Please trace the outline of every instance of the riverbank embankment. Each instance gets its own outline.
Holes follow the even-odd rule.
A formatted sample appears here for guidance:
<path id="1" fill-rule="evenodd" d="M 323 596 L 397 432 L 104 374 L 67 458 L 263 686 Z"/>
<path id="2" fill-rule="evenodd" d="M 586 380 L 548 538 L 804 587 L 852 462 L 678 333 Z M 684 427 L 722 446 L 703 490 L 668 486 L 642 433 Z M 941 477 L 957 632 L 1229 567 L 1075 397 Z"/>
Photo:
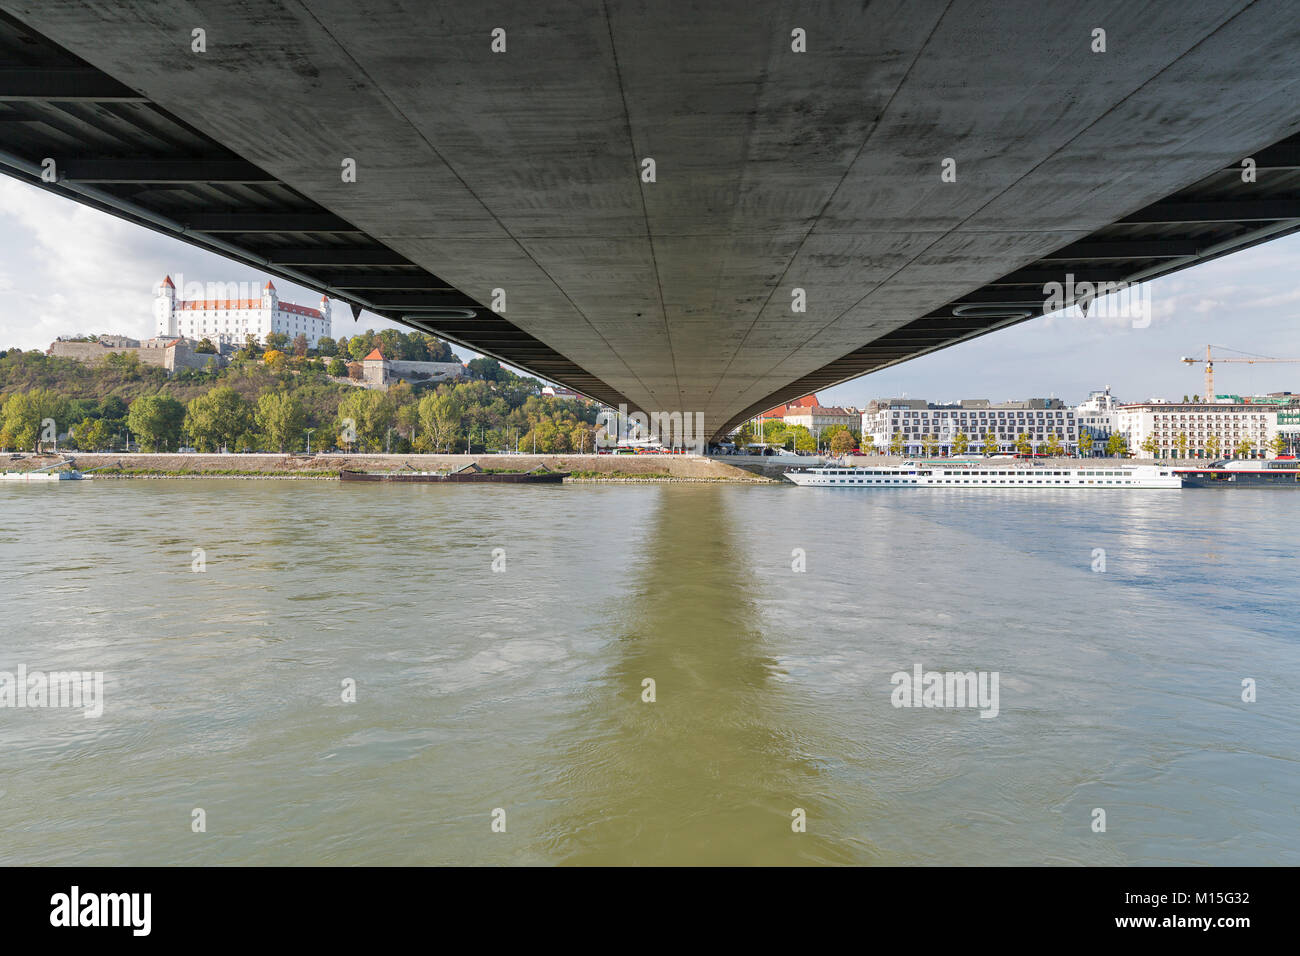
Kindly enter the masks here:
<path id="1" fill-rule="evenodd" d="M 460 454 L 442 455 L 329 454 L 305 455 L 265 454 L 214 454 L 86 453 L 70 453 L 78 469 L 104 479 L 167 478 L 336 479 L 341 469 L 368 471 L 433 471 L 458 468 L 474 462 L 488 470 L 528 471 L 541 465 L 551 470 L 571 472 L 574 481 L 671 481 L 763 483 L 766 479 L 721 461 L 695 455 L 529 455 Z M 3 470 L 26 471 L 52 464 L 65 456 L 29 456 L 2 463 Z"/>

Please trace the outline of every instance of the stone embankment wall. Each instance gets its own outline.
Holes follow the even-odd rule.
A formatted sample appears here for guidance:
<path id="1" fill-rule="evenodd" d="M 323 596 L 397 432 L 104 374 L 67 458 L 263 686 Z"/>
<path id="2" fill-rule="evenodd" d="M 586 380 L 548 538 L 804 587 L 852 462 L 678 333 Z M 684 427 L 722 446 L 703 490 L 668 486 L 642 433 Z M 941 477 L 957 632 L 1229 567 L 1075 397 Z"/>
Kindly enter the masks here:
<path id="1" fill-rule="evenodd" d="M 96 454 L 70 452 L 81 471 L 120 463 L 123 470 L 167 473 L 213 474 L 253 472 L 271 477 L 337 471 L 343 468 L 372 471 L 404 469 L 405 463 L 420 471 L 457 468 L 474 461 L 484 468 L 526 471 L 542 464 L 555 471 L 596 472 L 609 477 L 665 474 L 677 479 L 752 481 L 762 479 L 723 462 L 695 456 L 667 455 L 622 456 L 610 455 L 336 455 L 291 456 L 276 454 Z M 6 461 L 0 458 L 0 470 L 27 470 L 56 462 L 57 456 L 26 456 L 22 460 Z"/>

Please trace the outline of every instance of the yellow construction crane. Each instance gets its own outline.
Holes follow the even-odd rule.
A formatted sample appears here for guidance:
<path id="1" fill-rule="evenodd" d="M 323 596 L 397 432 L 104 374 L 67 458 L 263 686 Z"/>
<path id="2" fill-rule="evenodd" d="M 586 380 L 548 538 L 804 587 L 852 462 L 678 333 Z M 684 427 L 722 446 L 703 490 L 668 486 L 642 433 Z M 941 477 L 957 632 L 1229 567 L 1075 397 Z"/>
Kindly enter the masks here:
<path id="1" fill-rule="evenodd" d="M 1300 363 L 1300 359 L 1292 359 L 1261 357 L 1213 357 L 1211 353 L 1211 346 L 1207 345 L 1205 358 L 1201 359 L 1185 356 L 1179 360 L 1188 365 L 1205 362 L 1205 391 L 1202 400 L 1211 404 L 1214 400 L 1214 378 L 1213 367 L 1215 362 L 1255 364 L 1260 363 Z"/>

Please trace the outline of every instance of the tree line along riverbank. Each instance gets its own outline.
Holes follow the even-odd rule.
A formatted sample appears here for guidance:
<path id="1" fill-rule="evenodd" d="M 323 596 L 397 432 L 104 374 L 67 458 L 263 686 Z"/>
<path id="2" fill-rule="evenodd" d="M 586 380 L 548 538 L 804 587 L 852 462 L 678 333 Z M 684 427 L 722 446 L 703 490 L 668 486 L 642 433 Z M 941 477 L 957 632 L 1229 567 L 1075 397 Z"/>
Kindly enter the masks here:
<path id="1" fill-rule="evenodd" d="M 94 364 L 17 349 L 0 352 L 0 450 L 29 451 L 51 444 L 51 421 L 61 449 L 85 452 L 125 451 L 172 452 L 188 446 L 202 452 L 296 452 L 329 448 L 354 452 L 437 453 L 502 451 L 515 448 L 551 455 L 594 450 L 598 407 L 593 402 L 542 395 L 539 380 L 514 374 L 492 359 L 475 359 L 465 366 L 465 380 L 452 383 L 400 382 L 383 389 L 364 387 L 350 378 L 330 374 L 335 359 L 310 353 L 260 352 L 252 342 L 224 368 L 184 369 L 169 376 L 164 369 L 142 365 L 135 356 L 112 354 Z M 413 333 L 400 339 L 408 353 L 420 346 L 426 355 L 443 354 L 445 342 L 407 342 Z M 346 345 L 353 353 L 382 340 L 386 332 L 355 335 Z"/>

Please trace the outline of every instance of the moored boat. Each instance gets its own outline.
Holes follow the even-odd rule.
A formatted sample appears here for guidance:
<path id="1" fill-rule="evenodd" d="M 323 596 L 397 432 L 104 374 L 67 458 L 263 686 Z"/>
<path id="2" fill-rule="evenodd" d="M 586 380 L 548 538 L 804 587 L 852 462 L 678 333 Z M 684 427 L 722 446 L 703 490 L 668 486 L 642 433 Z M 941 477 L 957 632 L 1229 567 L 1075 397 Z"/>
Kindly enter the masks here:
<path id="1" fill-rule="evenodd" d="M 796 485 L 808 486 L 870 488 L 905 487 L 1138 489 L 1176 489 L 1182 487 L 1182 481 L 1169 467 L 1156 465 L 1121 465 L 1103 461 L 1069 468 L 1036 462 L 1011 463 L 980 460 L 951 460 L 940 462 L 906 461 L 896 466 L 831 466 L 788 470 L 783 476 Z"/>
<path id="2" fill-rule="evenodd" d="M 66 465 L 75 466 L 75 459 L 68 458 L 56 463 L 39 468 L 26 471 L 6 471 L 0 474 L 0 481 L 24 483 L 44 483 L 73 480 L 89 480 L 91 476 L 72 467 L 66 470 L 56 470 Z"/>
<path id="3" fill-rule="evenodd" d="M 1218 459 L 1201 468 L 1177 468 L 1173 470 L 1182 478 L 1185 487 L 1198 488 L 1215 487 L 1219 488 L 1256 487 L 1300 488 L 1300 461 L 1292 456 L 1281 456 L 1271 460 L 1238 460 Z"/>

